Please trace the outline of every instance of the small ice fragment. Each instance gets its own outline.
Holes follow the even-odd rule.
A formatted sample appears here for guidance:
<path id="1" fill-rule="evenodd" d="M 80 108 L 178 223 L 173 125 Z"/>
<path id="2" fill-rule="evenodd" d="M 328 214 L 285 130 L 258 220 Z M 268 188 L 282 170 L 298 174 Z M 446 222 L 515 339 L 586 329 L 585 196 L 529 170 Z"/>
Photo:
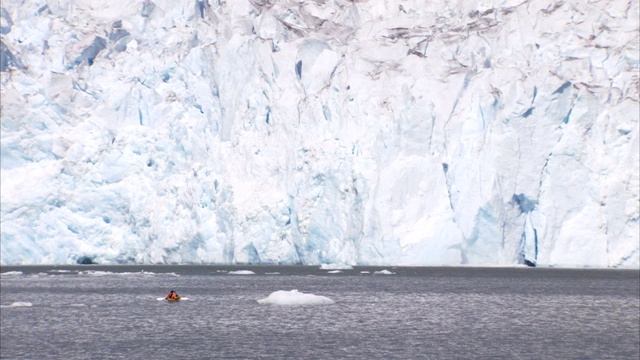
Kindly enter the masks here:
<path id="1" fill-rule="evenodd" d="M 32 305 L 32 303 L 28 302 L 13 302 L 12 304 L 8 305 L 0 305 L 0 307 L 4 308 L 13 307 L 31 307 Z"/>

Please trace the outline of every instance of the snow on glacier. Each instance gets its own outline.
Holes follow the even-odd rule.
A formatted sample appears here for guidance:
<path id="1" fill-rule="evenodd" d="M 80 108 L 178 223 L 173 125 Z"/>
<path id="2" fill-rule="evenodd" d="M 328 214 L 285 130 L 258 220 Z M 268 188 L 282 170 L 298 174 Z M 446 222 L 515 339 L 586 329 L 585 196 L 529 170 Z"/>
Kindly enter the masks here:
<path id="1" fill-rule="evenodd" d="M 1 10 L 1 210 L 0 264 L 128 263 L 234 263 L 384 265 L 502 265 L 526 263 L 547 266 L 639 267 L 639 202 L 639 10 L 638 1 L 533 1 L 431 2 L 414 0 L 346 1 L 199 0 L 177 4 L 171 1 L 5 0 Z"/>

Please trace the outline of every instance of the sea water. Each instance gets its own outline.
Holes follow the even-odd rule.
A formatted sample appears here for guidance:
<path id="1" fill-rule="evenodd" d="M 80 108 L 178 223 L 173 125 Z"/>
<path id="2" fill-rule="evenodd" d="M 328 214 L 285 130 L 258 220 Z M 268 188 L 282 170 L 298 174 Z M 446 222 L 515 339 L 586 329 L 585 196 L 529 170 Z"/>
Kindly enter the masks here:
<path id="1" fill-rule="evenodd" d="M 637 359 L 640 355 L 640 279 L 638 270 L 586 270 L 515 268 L 386 268 L 360 267 L 338 270 L 291 266 L 90 266 L 2 267 L 0 279 L 0 359 L 147 359 L 172 357 L 186 359 Z M 258 302 L 275 292 L 291 290 L 326 298 L 332 301 L 299 305 L 279 305 Z M 172 289 L 188 299 L 172 303 L 161 300 Z"/>

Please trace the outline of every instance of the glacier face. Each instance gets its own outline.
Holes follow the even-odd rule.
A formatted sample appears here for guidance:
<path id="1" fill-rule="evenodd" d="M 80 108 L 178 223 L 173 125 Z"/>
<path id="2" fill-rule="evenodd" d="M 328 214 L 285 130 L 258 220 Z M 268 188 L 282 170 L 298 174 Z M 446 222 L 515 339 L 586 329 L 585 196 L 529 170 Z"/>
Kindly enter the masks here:
<path id="1" fill-rule="evenodd" d="M 130 263 L 274 263 L 374 265 L 506 265 L 530 263 L 549 266 L 639 267 L 639 223 L 639 10 L 638 1 L 491 1 L 465 2 L 317 0 L 313 1 L 221 0 L 170 1 L 8 0 L 2 2 L 1 237 L 1 264 Z"/>

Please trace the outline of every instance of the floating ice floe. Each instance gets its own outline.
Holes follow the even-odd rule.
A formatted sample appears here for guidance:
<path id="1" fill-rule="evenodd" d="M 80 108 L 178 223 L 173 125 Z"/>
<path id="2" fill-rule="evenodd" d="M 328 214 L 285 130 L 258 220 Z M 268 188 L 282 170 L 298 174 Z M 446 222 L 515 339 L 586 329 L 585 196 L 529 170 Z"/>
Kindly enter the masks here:
<path id="1" fill-rule="evenodd" d="M 252 271 L 248 270 L 239 270 L 235 271 L 229 271 L 228 274 L 237 275 L 254 275 L 256 274 Z"/>
<path id="2" fill-rule="evenodd" d="M 16 276 L 23 275 L 23 272 L 19 271 L 10 271 L 8 272 L 0 273 L 0 276 Z"/>
<path id="3" fill-rule="evenodd" d="M 372 274 L 376 275 L 378 274 L 385 275 L 391 275 L 395 274 L 395 273 L 385 269 L 385 270 L 376 271 Z"/>
<path id="4" fill-rule="evenodd" d="M 333 274 L 342 273 L 342 271 L 340 270 L 333 270 L 326 272 L 329 274 Z"/>
<path id="5" fill-rule="evenodd" d="M 8 305 L 0 305 L 0 307 L 4 308 L 15 307 L 31 307 L 32 305 L 32 303 L 28 302 L 13 302 L 12 304 Z"/>
<path id="6" fill-rule="evenodd" d="M 288 291 L 280 290 L 272 293 L 266 298 L 257 301 L 261 304 L 288 305 L 317 305 L 334 304 L 334 301 L 326 297 L 312 294 L 308 294 L 302 293 L 297 290 Z"/>
<path id="7" fill-rule="evenodd" d="M 322 264 L 320 267 L 320 269 L 327 270 L 350 270 L 354 268 L 350 265 L 344 264 L 330 263 L 332 264 Z"/>
<path id="8" fill-rule="evenodd" d="M 78 273 L 79 275 L 98 276 L 105 276 L 118 275 L 122 276 L 127 275 L 131 275 L 135 273 L 128 272 L 124 272 L 120 273 L 116 272 L 91 270 L 86 270 L 88 271 L 81 271 Z M 146 273 L 142 272 L 138 274 L 150 275 L 154 273 Z"/>
<path id="9" fill-rule="evenodd" d="M 77 273 L 80 275 L 97 276 L 97 277 L 104 276 L 130 276 L 143 275 L 147 276 L 162 275 L 167 275 L 172 276 L 179 277 L 179 275 L 175 273 L 160 273 L 160 274 L 152 272 L 147 271 L 133 272 L 116 272 L 106 271 L 90 270 L 85 271 L 81 271 Z M 44 276 L 49 274 L 43 273 Z"/>

